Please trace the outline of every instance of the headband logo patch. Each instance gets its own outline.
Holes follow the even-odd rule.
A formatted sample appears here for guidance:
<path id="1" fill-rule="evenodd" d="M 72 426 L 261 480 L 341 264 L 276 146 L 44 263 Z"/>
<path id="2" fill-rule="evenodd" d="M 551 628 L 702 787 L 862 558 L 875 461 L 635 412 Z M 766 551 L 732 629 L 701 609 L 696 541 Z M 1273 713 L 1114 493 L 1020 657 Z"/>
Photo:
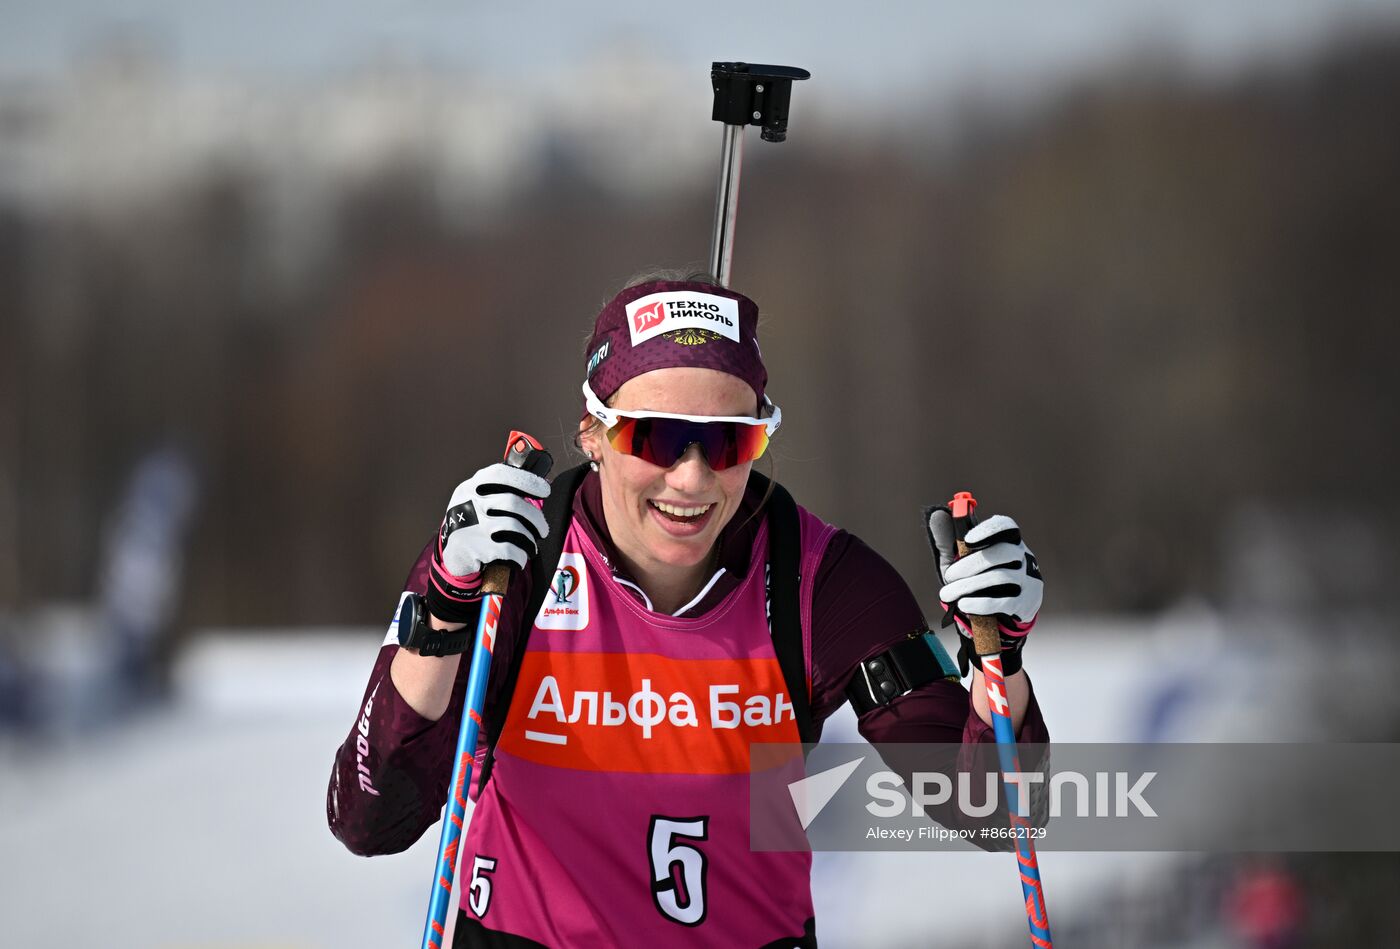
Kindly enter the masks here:
<path id="1" fill-rule="evenodd" d="M 698 346 L 722 338 L 719 334 L 709 330 L 698 328 L 687 328 L 666 333 L 664 337 L 680 345 L 691 346 Z"/>
<path id="2" fill-rule="evenodd" d="M 639 308 L 634 312 L 630 312 L 633 328 L 632 333 L 634 338 L 664 321 L 666 317 L 663 301 L 657 300 Z"/>
<path id="3" fill-rule="evenodd" d="M 738 301 L 715 295 L 684 291 L 673 291 L 647 295 L 626 305 L 631 342 L 634 347 L 654 337 L 665 334 L 667 338 L 685 345 L 698 345 L 722 338 L 727 338 L 736 342 L 740 340 Z"/>
<path id="4" fill-rule="evenodd" d="M 586 373 L 586 378 L 590 379 L 602 362 L 606 360 L 611 354 L 611 338 L 603 342 L 593 353 L 588 359 Z"/>

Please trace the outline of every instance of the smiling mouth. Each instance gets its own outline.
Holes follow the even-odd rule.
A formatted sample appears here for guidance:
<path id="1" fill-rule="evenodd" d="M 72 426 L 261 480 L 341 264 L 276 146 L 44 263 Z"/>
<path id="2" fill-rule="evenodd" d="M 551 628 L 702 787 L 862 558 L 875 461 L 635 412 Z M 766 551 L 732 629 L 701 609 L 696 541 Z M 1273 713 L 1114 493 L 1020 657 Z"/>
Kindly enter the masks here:
<path id="1" fill-rule="evenodd" d="M 683 506 L 650 500 L 649 505 L 669 520 L 679 523 L 694 523 L 702 519 L 714 506 L 714 502 L 702 505 Z"/>

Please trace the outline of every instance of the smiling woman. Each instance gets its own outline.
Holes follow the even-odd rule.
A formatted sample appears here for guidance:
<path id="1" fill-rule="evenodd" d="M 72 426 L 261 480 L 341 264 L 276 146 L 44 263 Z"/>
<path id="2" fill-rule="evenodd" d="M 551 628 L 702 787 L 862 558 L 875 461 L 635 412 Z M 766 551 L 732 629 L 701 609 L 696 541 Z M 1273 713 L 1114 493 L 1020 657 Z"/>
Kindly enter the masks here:
<path id="1" fill-rule="evenodd" d="M 757 310 L 749 301 L 704 281 L 668 280 L 665 274 L 634 282 L 602 311 L 589 346 L 591 372 L 584 386 L 586 414 L 580 424 L 579 443 L 600 474 L 603 515 L 620 561 L 638 580 L 656 610 L 671 614 L 695 596 L 714 571 L 719 534 L 738 510 L 749 481 L 751 465 L 767 447 L 769 424 L 757 417 L 767 379 L 756 344 Z"/>
<path id="2" fill-rule="evenodd" d="M 752 743 L 817 741 L 823 722 L 849 699 L 868 740 L 960 743 L 960 748 L 994 740 L 979 670 L 970 697 L 903 580 L 876 552 L 798 506 L 784 489 L 752 470 L 781 424 L 757 341 L 758 308 L 751 299 L 703 277 L 652 274 L 620 291 L 599 313 L 588 345 L 577 443 L 590 462 L 548 481 L 502 463 L 486 467 L 458 486 L 405 586 L 427 622 L 391 631 L 376 662 L 356 726 L 338 754 L 327 799 L 331 829 L 352 851 L 369 855 L 404 850 L 437 820 L 444 801 L 468 673 L 447 638 L 478 615 L 483 565 L 504 560 L 522 568 L 503 600 L 470 796 L 478 802 L 458 858 L 462 904 L 453 938 L 455 947 L 639 945 L 816 946 L 809 853 L 791 800 L 774 801 L 771 823 L 796 845 L 786 852 L 751 849 L 749 750 Z M 993 532 L 959 571 L 949 604 L 995 602 L 1003 619 L 1006 698 L 1022 742 L 1046 742 L 1048 735 L 1020 661 L 1020 648 L 1039 608 L 1039 579 L 1017 573 L 1030 559 L 1013 525 Z M 948 811 L 938 819 L 960 826 L 966 818 Z"/>
<path id="3" fill-rule="evenodd" d="M 620 560 L 648 591 L 655 610 L 670 613 L 693 597 L 711 573 L 720 531 L 737 512 L 748 482 L 752 459 L 715 471 L 699 439 L 680 447 L 684 452 L 667 467 L 646 460 L 648 441 L 641 437 L 618 448 L 620 440 L 601 437 L 596 426 L 588 426 L 579 436 L 587 455 L 599 465 L 604 517 Z M 727 417 L 755 414 L 755 393 L 739 379 L 716 370 L 696 367 L 675 367 L 649 371 L 628 381 L 618 390 L 613 404 L 620 412 L 662 412 Z"/>

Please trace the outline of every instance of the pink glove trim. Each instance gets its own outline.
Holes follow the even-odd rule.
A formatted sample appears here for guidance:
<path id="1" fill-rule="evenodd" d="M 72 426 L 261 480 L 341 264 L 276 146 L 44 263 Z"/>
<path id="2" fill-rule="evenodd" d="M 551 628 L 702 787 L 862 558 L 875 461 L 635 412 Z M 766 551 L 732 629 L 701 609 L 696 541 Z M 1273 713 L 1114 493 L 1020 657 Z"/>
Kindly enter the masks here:
<path id="1" fill-rule="evenodd" d="M 1035 625 L 1038 618 L 1038 615 L 1025 624 L 1017 624 L 1013 619 L 1006 622 L 998 620 L 998 629 L 1003 634 L 1015 638 L 1025 637 Z M 968 636 L 972 636 L 972 630 L 970 625 L 960 614 L 954 614 L 955 622 Z M 946 603 L 940 603 L 946 612 L 950 606 Z"/>
<path id="2" fill-rule="evenodd" d="M 464 598 L 455 594 L 444 586 L 444 582 L 462 590 L 473 590 L 480 587 L 480 572 L 461 577 L 453 576 L 435 561 L 431 564 L 430 579 L 439 592 L 449 599 L 458 602 L 473 602 L 480 597 Z"/>
<path id="3" fill-rule="evenodd" d="M 471 587 L 478 584 L 480 575 L 479 571 L 459 577 L 446 570 L 443 560 L 443 550 L 441 530 L 439 530 L 437 537 L 436 555 L 432 561 L 432 565 L 444 578 L 458 586 L 465 587 Z"/>

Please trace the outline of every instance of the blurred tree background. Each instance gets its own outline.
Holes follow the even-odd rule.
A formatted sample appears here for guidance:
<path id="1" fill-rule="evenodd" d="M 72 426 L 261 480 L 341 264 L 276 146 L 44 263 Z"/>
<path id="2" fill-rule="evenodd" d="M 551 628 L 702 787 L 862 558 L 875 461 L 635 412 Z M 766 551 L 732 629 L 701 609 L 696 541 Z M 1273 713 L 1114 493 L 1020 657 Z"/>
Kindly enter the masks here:
<path id="1" fill-rule="evenodd" d="M 802 117 L 821 77 L 799 92 L 791 140 L 779 150 L 750 138 L 733 285 L 759 301 L 772 390 L 787 420 L 773 452 L 776 473 L 808 507 L 884 551 L 932 607 L 932 573 L 920 534 L 918 508 L 965 487 L 1020 520 L 1052 579 L 1050 610 L 1154 611 L 1186 597 L 1223 598 L 1224 523 L 1249 504 L 1279 513 L 1363 517 L 1377 538 L 1380 576 L 1394 576 L 1397 511 L 1394 477 L 1400 299 L 1400 32 L 1351 32 L 1299 61 L 1259 63 L 1206 80 L 1151 54 L 1099 70 L 1029 108 L 986 108 L 970 100 L 952 123 L 917 113 L 848 130 Z M 704 161 L 665 187 L 633 190 L 600 177 L 589 156 L 564 139 L 519 173 L 509 194 L 476 195 L 473 214 L 453 213 L 427 155 L 408 151 L 364 174 L 287 194 L 231 153 L 149 195 L 42 207 L 7 197 L 0 208 L 0 604 L 91 595 L 99 531 L 135 458 L 155 444 L 187 445 L 202 475 L 204 502 L 194 528 L 182 626 L 369 622 L 384 619 L 455 483 L 497 456 L 511 427 L 542 435 L 562 464 L 579 411 L 583 343 L 597 307 L 635 271 L 704 260 L 710 223 L 716 131 L 699 111 L 685 117 L 705 144 Z M 325 237 L 289 271 L 275 250 L 289 201 L 313 208 Z M 0 141 L 21 142 L 45 116 L 12 93 L 0 111 Z M 648 136 L 645 126 L 623 124 L 607 134 Z"/>

